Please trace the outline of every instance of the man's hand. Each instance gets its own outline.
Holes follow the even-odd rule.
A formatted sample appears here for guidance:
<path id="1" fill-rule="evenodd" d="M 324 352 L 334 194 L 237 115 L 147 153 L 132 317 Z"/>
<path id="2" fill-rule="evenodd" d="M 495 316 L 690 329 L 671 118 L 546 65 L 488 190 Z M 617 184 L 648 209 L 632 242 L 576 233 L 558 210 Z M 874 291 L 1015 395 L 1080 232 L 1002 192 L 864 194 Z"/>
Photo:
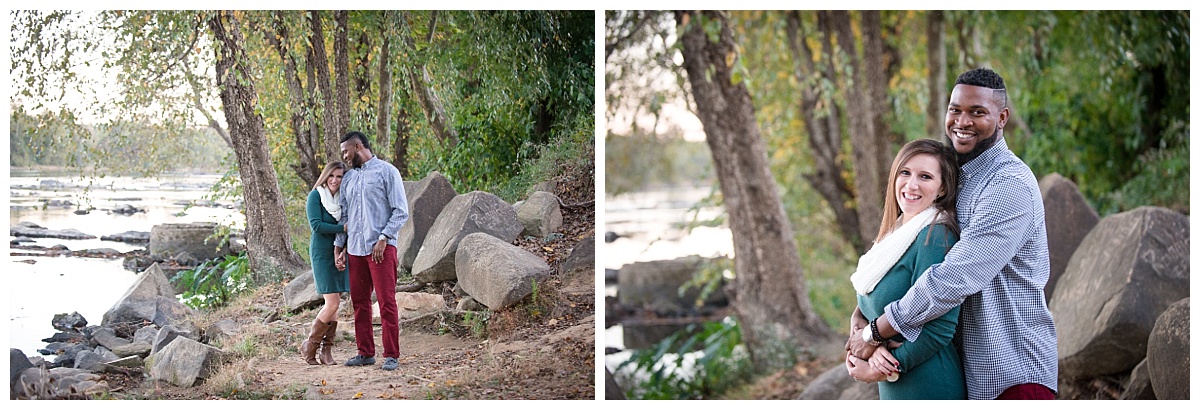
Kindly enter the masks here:
<path id="1" fill-rule="evenodd" d="M 865 327 L 852 333 L 851 334 L 847 343 L 848 354 L 860 358 L 870 358 L 877 347 L 863 341 L 862 336 L 862 332 L 870 330 Z"/>
<path id="2" fill-rule="evenodd" d="M 335 251 L 335 267 L 339 270 L 345 270 L 346 266 L 346 255 L 344 251 Z"/>
<path id="3" fill-rule="evenodd" d="M 855 334 L 869 326 L 869 322 L 861 312 L 857 305 L 850 319 L 851 328 L 850 329 L 850 337 L 845 346 L 845 350 L 850 351 L 851 349 L 851 341 L 856 338 Z"/>
<path id="4" fill-rule="evenodd" d="M 373 261 L 376 263 L 382 263 L 384 258 L 384 252 L 387 246 L 387 240 L 378 240 L 373 247 L 371 256 Z"/>

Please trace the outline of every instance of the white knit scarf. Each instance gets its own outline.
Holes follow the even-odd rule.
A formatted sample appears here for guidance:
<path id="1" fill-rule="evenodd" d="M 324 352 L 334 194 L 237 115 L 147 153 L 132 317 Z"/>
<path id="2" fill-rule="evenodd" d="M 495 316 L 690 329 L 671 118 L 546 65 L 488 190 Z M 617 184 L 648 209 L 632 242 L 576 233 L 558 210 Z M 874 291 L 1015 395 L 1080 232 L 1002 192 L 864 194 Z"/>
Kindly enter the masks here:
<path id="1" fill-rule="evenodd" d="M 323 186 L 319 186 L 317 189 L 321 198 L 321 202 L 324 207 L 334 218 L 336 220 L 340 221 L 340 216 L 341 212 L 339 199 L 340 200 L 341 191 L 340 190 L 335 194 L 331 194 L 327 187 Z"/>
<path id="2" fill-rule="evenodd" d="M 922 229 L 933 223 L 937 210 L 931 206 L 916 215 L 910 220 L 884 237 L 882 241 L 876 243 L 858 262 L 857 268 L 850 279 L 858 295 L 868 295 L 886 274 L 907 251 Z"/>

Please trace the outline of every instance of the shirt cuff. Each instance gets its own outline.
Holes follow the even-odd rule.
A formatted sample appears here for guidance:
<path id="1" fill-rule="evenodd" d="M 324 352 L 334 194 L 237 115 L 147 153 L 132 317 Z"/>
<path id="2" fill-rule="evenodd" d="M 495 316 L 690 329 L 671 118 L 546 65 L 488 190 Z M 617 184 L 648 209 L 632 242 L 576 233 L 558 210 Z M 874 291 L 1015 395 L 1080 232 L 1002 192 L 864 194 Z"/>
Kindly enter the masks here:
<path id="1" fill-rule="evenodd" d="M 915 326 L 910 326 L 906 323 L 905 316 L 899 306 L 899 301 L 894 301 L 885 306 L 884 310 L 893 329 L 900 333 L 903 337 L 909 341 L 915 342 L 922 332 L 923 326 L 919 325 Z"/>

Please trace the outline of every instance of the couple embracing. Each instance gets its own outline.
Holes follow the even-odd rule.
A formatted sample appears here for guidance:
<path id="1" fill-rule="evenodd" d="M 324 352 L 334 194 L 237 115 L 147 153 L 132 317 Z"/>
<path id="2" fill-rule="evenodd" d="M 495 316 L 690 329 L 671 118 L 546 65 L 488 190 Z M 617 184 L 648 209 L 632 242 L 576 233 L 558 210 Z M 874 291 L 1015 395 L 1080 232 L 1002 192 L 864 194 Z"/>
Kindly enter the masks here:
<path id="1" fill-rule="evenodd" d="M 372 318 L 371 295 L 373 290 L 378 301 L 382 324 L 383 370 L 398 369 L 399 343 L 398 310 L 395 297 L 396 273 L 398 261 L 396 244 L 399 230 L 409 220 L 409 210 L 401 176 L 395 167 L 372 154 L 369 141 L 362 132 L 352 131 L 342 137 L 340 148 L 343 160 L 328 163 L 309 195 L 306 210 L 312 231 L 310 251 L 317 291 L 325 301 L 300 349 L 303 358 L 309 365 L 336 364 L 331 349 L 336 340 L 337 316 L 341 293 L 349 291 L 352 302 L 357 355 L 345 362 L 345 366 L 365 366 L 375 364 L 375 348 Z"/>
<path id="2" fill-rule="evenodd" d="M 879 384 L 880 399 L 1054 399 L 1057 391 L 1057 337 L 1043 289 L 1049 277 L 1049 259 L 1043 207 L 1038 182 L 1028 166 L 1008 149 L 1002 133 L 1009 114 L 1004 80 L 993 71 L 980 68 L 959 75 L 947 106 L 945 131 L 948 145 L 927 139 L 913 141 L 902 147 L 891 167 L 880 230 L 871 249 L 861 257 L 851 280 L 859 302 L 852 317 L 845 366 L 855 380 Z"/>

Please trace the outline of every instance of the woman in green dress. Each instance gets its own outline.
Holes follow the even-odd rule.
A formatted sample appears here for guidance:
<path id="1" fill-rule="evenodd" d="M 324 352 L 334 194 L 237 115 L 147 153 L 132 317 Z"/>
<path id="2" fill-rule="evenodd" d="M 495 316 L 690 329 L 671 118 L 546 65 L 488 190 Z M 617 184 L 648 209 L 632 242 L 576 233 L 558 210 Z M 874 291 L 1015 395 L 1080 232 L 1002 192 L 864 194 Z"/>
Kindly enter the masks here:
<path id="1" fill-rule="evenodd" d="M 956 207 L 959 170 L 954 151 L 936 140 L 922 139 L 907 143 L 897 155 L 891 167 L 880 229 L 873 246 L 860 260 L 851 280 L 856 290 L 858 305 L 851 323 L 868 323 L 872 326 L 887 304 L 901 298 L 918 278 L 932 265 L 941 262 L 958 237 Z M 952 341 L 957 327 L 959 311 L 956 307 L 937 319 L 925 324 L 920 337 L 913 342 L 898 336 L 889 341 L 875 340 L 887 347 L 877 348 L 871 358 L 859 358 L 847 353 L 845 365 L 851 376 L 860 381 L 878 383 L 880 399 L 966 399 L 966 386 L 960 357 Z M 872 335 L 866 330 L 854 327 L 850 330 L 855 336 Z"/>
<path id="2" fill-rule="evenodd" d="M 311 332 L 301 346 L 301 352 L 305 361 L 310 365 L 323 364 L 336 364 L 331 353 L 337 327 L 337 311 L 339 307 L 341 293 L 349 291 L 348 270 L 336 268 L 333 241 L 337 234 L 345 232 L 346 226 L 338 224 L 342 214 L 339 203 L 340 195 L 339 189 L 346 167 L 342 161 L 332 161 L 326 165 L 309 195 L 307 201 L 306 211 L 312 232 L 310 243 L 310 254 L 317 293 L 323 296 L 325 303 L 312 324 Z M 317 351 L 319 347 L 320 353 L 318 362 Z"/>

